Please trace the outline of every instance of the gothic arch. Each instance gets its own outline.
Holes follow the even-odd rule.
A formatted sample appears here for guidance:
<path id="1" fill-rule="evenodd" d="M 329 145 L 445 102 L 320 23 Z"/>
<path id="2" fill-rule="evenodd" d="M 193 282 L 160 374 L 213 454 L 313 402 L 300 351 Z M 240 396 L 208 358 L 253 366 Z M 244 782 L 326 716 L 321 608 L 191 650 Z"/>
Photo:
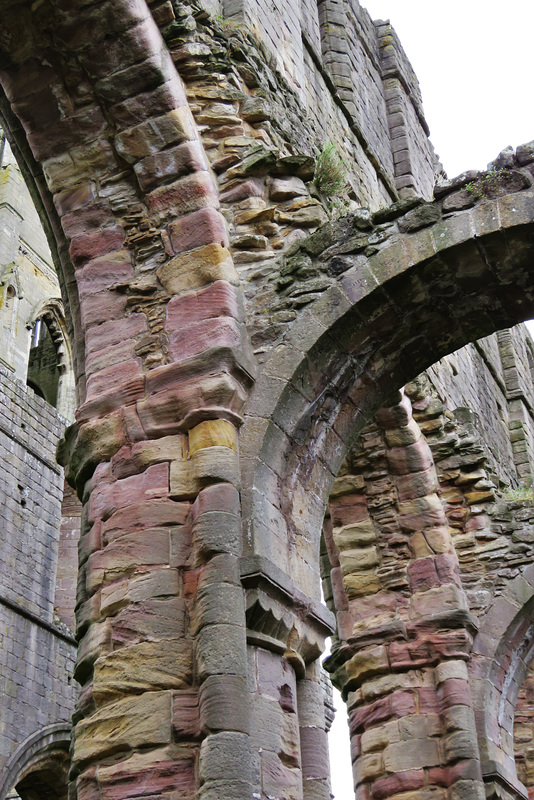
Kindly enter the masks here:
<path id="1" fill-rule="evenodd" d="M 318 536 L 330 487 L 354 434 L 395 389 L 446 353 L 472 339 L 525 318 L 534 310 L 532 273 L 534 213 L 528 148 L 491 195 L 476 202 L 461 183 L 448 186 L 434 203 L 415 201 L 374 216 L 361 212 L 317 232 L 297 253 L 330 287 L 291 322 L 269 352 L 249 401 L 255 374 L 239 276 L 234 267 L 214 176 L 210 171 L 180 74 L 180 32 L 196 20 L 175 20 L 173 3 L 161 3 L 158 22 L 143 0 L 103 0 L 99 3 L 10 4 L 1 2 L 5 31 L 0 52 L 1 111 L 22 169 L 29 178 L 45 218 L 72 325 L 79 408 L 60 455 L 84 505 L 80 557 L 77 679 L 83 687 L 76 716 L 71 776 L 88 795 L 111 794 L 119 784 L 122 798 L 148 794 L 150 782 L 188 798 L 250 798 L 273 773 L 279 785 L 308 785 L 308 796 L 328 797 L 327 767 L 315 763 L 313 742 L 324 755 L 324 724 L 319 715 L 317 657 L 332 620 L 318 602 Z M 464 651 L 436 676 L 438 694 L 461 685 L 467 703 Z M 480 772 L 437 774 L 435 781 L 466 781 L 480 798 Z M 291 732 L 289 749 L 276 739 L 277 725 L 254 730 L 271 714 Z M 247 635 L 254 652 L 254 703 L 248 701 Z M 176 45 L 173 59 L 158 27 Z M 258 743 L 275 730 L 270 749 Z M 246 406 L 245 435 L 238 434 Z M 244 527 L 239 506 L 242 479 Z"/>
<path id="2" fill-rule="evenodd" d="M 59 384 L 57 390 L 57 397 L 55 405 L 59 413 L 67 419 L 73 420 L 75 408 L 74 385 L 74 376 L 71 343 L 68 334 L 63 304 L 60 298 L 50 298 L 32 311 L 25 325 L 29 330 L 33 330 L 38 320 L 45 324 L 52 340 L 56 354 L 56 365 L 59 372 Z"/>
<path id="3" fill-rule="evenodd" d="M 510 582 L 483 617 L 482 624 L 474 640 L 470 672 L 483 772 L 490 777 L 492 773 L 497 784 L 501 781 L 514 785 L 518 783 L 514 757 L 513 736 L 513 722 L 517 696 L 534 658 L 534 628 L 533 621 L 534 599 L 534 566 L 524 568 L 521 574 Z"/>
<path id="4" fill-rule="evenodd" d="M 18 746 L 5 765 L 0 776 L 0 800 L 4 800 L 10 791 L 34 772 L 39 772 L 44 769 L 63 781 L 63 785 L 66 789 L 71 727 L 69 723 L 64 722 L 51 725 L 33 734 Z"/>
<path id="5" fill-rule="evenodd" d="M 471 341 L 529 318 L 534 312 L 532 277 L 534 214 L 534 192 L 528 188 L 517 194 L 485 199 L 472 208 L 451 213 L 447 211 L 458 192 L 455 186 L 452 196 L 398 216 L 389 233 L 383 224 L 366 234 L 358 233 L 358 219 L 344 221 L 345 229 L 332 227 L 299 251 L 325 273 L 330 264 L 345 258 L 346 270 L 288 329 L 267 357 L 246 407 L 243 450 L 256 466 L 245 489 L 244 512 L 254 546 L 266 555 L 271 545 L 264 525 L 266 496 L 278 541 L 312 532 L 317 553 L 323 515 L 332 483 L 356 434 L 389 395 L 439 359 Z M 362 235 L 373 242 L 386 240 L 381 249 L 367 257 L 363 256 Z M 339 255 L 351 252 L 351 238 L 358 240 L 359 255 Z M 312 511 L 302 517 L 304 499 Z M 435 220 L 419 227 L 419 220 Z M 411 233 L 411 220 L 417 229 Z"/>

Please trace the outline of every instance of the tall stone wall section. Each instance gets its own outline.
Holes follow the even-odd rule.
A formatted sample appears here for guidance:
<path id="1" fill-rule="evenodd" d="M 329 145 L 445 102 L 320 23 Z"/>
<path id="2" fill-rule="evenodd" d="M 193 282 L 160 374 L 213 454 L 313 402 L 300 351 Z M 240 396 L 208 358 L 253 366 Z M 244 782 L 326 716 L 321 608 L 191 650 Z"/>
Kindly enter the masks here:
<path id="1" fill-rule="evenodd" d="M 532 401 L 534 390 L 532 375 L 532 341 L 523 325 L 501 331 L 467 346 L 436 363 L 427 373 L 441 399 L 446 400 L 449 410 L 459 409 L 459 418 L 464 422 L 469 422 L 483 442 L 487 456 L 487 465 L 493 475 L 505 484 L 530 483 L 534 463 L 534 412 Z"/>
<path id="2" fill-rule="evenodd" d="M 69 720 L 74 703 L 75 687 L 71 681 L 75 652 L 74 637 L 54 612 L 60 519 L 63 490 L 63 474 L 55 459 L 55 449 L 65 424 L 52 407 L 12 377 L 6 368 L 0 367 L 0 495 L 2 499 L 0 510 L 0 696 L 2 700 L 0 719 L 0 773 L 7 760 L 27 737 L 48 725 Z"/>
<path id="3" fill-rule="evenodd" d="M 287 81 L 289 89 L 294 92 L 312 126 L 312 135 L 316 146 L 327 140 L 334 141 L 345 158 L 357 200 L 372 207 L 390 203 L 398 192 L 401 197 L 416 195 L 431 197 L 437 163 L 424 118 L 420 91 L 417 79 L 390 22 L 375 22 L 357 0 L 341 3 L 325 0 L 315 3 L 305 0 L 289 7 L 280 0 L 274 3 L 263 0 L 227 0 L 222 6 L 222 14 L 231 23 L 242 24 L 256 35 L 268 53 L 267 62 Z"/>

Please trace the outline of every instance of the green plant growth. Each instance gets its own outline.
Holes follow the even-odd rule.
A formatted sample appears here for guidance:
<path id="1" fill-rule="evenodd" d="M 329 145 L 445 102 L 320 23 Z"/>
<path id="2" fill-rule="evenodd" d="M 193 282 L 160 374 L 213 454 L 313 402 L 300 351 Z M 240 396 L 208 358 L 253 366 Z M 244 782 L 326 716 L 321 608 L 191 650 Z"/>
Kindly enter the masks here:
<path id="1" fill-rule="evenodd" d="M 323 145 L 316 159 L 315 171 L 313 181 L 319 193 L 326 202 L 329 212 L 334 216 L 341 216 L 348 208 L 348 193 L 349 185 L 346 177 L 347 168 L 334 143 L 327 141 Z"/>
<path id="2" fill-rule="evenodd" d="M 492 196 L 497 190 L 501 184 L 507 172 L 505 169 L 498 169 L 496 170 L 492 170 L 482 175 L 475 180 L 467 184 L 465 188 L 473 197 L 475 199 Z"/>
<path id="3" fill-rule="evenodd" d="M 518 486 L 509 489 L 502 494 L 505 500 L 513 502 L 520 502 L 526 505 L 534 505 L 534 480 L 531 480 L 528 484 L 520 480 Z"/>

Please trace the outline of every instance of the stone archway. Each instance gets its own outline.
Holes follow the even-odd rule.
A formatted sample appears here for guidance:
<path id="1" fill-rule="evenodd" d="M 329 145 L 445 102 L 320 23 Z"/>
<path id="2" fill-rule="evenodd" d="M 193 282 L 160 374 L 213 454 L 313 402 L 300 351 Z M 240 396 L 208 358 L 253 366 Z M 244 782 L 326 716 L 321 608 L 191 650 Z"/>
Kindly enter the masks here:
<path id="1" fill-rule="evenodd" d="M 360 212 L 315 234 L 286 257 L 283 276 L 273 271 L 274 293 L 309 290 L 298 271 L 317 270 L 324 283 L 303 311 L 283 319 L 264 359 L 251 357 L 248 326 L 270 327 L 269 307 L 244 308 L 241 285 L 230 253 L 216 185 L 200 141 L 180 74 L 145 2 L 106 1 L 73 7 L 67 2 L 30 5 L 4 3 L 6 33 L 1 50 L 2 113 L 21 163 L 29 174 L 52 240 L 72 325 L 79 408 L 60 455 L 84 504 L 77 617 L 80 646 L 76 676 L 82 686 L 76 717 L 71 778 L 80 796 L 127 798 L 179 791 L 184 798 L 247 798 L 276 789 L 315 798 L 329 796 L 316 659 L 333 621 L 319 603 L 317 562 L 320 527 L 329 490 L 354 434 L 393 391 L 446 352 L 476 337 L 523 319 L 534 309 L 534 284 L 530 270 L 534 216 L 529 149 L 523 149 L 498 186 L 477 202 L 462 183 L 449 185 L 433 204 L 415 200 L 373 216 Z M 465 679 L 461 666 L 450 674 L 446 658 L 439 683 Z M 476 773 L 456 781 L 479 782 Z M 262 372 L 251 393 L 257 367 Z"/>
<path id="2" fill-rule="evenodd" d="M 69 753 L 71 728 L 69 723 L 60 723 L 49 726 L 27 738 L 13 753 L 3 768 L 0 780 L 0 798 L 4 800 L 14 788 L 22 799 L 35 800 L 35 798 L 44 797 L 50 800 L 65 800 L 67 793 L 67 779 L 69 764 Z"/>
<path id="3" fill-rule="evenodd" d="M 534 571 L 531 565 L 509 584 L 484 616 L 480 629 L 474 639 L 471 662 L 469 667 L 474 700 L 483 771 L 487 783 L 492 784 L 495 792 L 500 787 L 514 796 L 527 796 L 518 781 L 514 755 L 513 724 L 518 693 L 526 677 L 534 656 L 532 613 L 534 605 Z"/>

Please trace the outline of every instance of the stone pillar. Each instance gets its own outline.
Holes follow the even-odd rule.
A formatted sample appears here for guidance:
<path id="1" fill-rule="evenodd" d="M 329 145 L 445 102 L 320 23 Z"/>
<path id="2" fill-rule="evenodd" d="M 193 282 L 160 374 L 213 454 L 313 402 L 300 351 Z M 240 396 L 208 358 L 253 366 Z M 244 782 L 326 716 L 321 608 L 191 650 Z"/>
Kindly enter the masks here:
<path id="1" fill-rule="evenodd" d="M 28 22 L 28 48 L 2 63 L 1 80 L 23 123 L 37 173 L 46 180 L 45 200 L 52 197 L 65 244 L 62 263 L 78 351 L 86 355 L 77 363 L 78 401 L 75 425 L 69 429 L 59 457 L 83 504 L 76 617 L 79 645 L 76 676 L 82 687 L 74 718 L 70 792 L 80 800 L 135 798 L 149 794 L 184 800 L 252 800 L 253 782 L 246 693 L 246 642 L 244 593 L 239 581 L 240 531 L 238 447 L 239 415 L 253 378 L 239 281 L 230 254 L 215 181 L 208 168 L 183 85 L 146 3 L 103 0 L 81 6 L 61 2 L 52 21 L 58 48 L 51 65 L 32 38 L 36 21 Z"/>
<path id="2" fill-rule="evenodd" d="M 342 639 L 334 646 L 332 655 L 325 663 L 348 705 L 357 799 L 388 798 L 407 791 L 414 800 L 431 796 L 443 800 L 484 797 L 467 666 L 472 639 L 473 625 L 461 584 L 444 512 L 436 492 L 437 482 L 430 450 L 412 416 L 409 399 L 403 395 L 395 406 L 383 409 L 375 416 L 380 428 L 367 434 L 364 442 L 369 468 L 359 475 L 339 477 L 331 505 L 333 529 L 328 548 L 333 559 L 332 579 L 334 599 L 341 596 L 339 630 Z"/>
<path id="3" fill-rule="evenodd" d="M 324 638 L 332 633 L 334 619 L 321 603 L 313 601 L 297 589 L 288 576 L 267 559 L 260 556 L 247 556 L 241 560 L 241 574 L 246 593 L 246 612 L 249 666 L 249 703 L 252 710 L 251 735 L 256 757 L 257 780 L 261 799 L 282 798 L 289 800 L 327 800 L 330 796 L 329 768 L 324 703 L 324 688 L 321 682 L 321 669 L 318 659 L 324 648 Z"/>

